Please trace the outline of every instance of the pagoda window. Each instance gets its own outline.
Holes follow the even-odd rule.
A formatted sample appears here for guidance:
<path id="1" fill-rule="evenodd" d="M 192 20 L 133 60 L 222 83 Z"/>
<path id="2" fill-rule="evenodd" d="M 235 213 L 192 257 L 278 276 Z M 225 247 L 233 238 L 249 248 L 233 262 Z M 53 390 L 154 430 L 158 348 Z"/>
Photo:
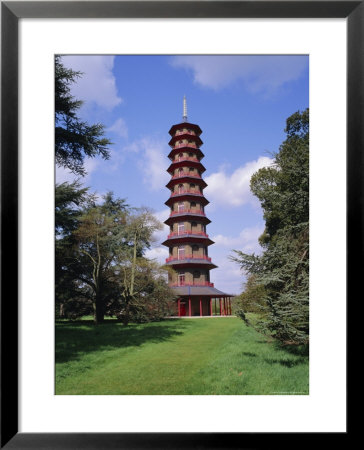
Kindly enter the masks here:
<path id="1" fill-rule="evenodd" d="M 195 255 L 197 254 L 199 250 L 199 246 L 195 244 L 195 245 L 192 246 L 192 254 Z"/>
<path id="2" fill-rule="evenodd" d="M 183 184 L 179 184 L 178 188 L 178 192 L 179 194 L 183 193 L 183 186 L 184 188 Z"/>
<path id="3" fill-rule="evenodd" d="M 178 212 L 183 212 L 185 208 L 185 206 L 184 202 L 179 202 L 178 205 Z"/>
<path id="4" fill-rule="evenodd" d="M 178 259 L 184 259 L 185 257 L 185 246 L 179 246 L 178 249 Z"/>
<path id="5" fill-rule="evenodd" d="M 190 187 L 191 191 L 195 191 L 194 192 L 196 191 L 195 187 L 196 189 L 196 185 L 192 183 L 191 182 Z"/>
<path id="6" fill-rule="evenodd" d="M 180 286 L 184 286 L 185 284 L 185 272 L 180 272 L 178 275 L 178 285 Z"/>
<path id="7" fill-rule="evenodd" d="M 178 223 L 178 235 L 184 234 L 184 223 Z"/>
<path id="8" fill-rule="evenodd" d="M 196 208 L 196 202 L 191 202 L 190 206 L 191 204 L 191 210 L 195 210 Z"/>
<path id="9" fill-rule="evenodd" d="M 179 161 L 181 161 L 183 158 L 183 153 L 180 153 L 178 156 Z"/>
<path id="10" fill-rule="evenodd" d="M 196 278 L 199 279 L 201 275 L 201 272 L 197 270 L 193 272 L 193 278 L 196 279 Z"/>
<path id="11" fill-rule="evenodd" d="M 194 156 L 193 153 L 190 152 L 189 155 L 189 157 L 193 157 Z"/>
<path id="12" fill-rule="evenodd" d="M 179 168 L 179 175 L 182 175 L 183 173 L 183 168 Z"/>

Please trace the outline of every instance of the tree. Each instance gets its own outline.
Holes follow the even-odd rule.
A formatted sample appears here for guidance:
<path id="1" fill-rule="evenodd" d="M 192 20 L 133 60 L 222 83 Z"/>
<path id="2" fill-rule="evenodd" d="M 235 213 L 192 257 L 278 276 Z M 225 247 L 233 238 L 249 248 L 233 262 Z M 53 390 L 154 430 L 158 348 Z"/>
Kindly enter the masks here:
<path id="1" fill-rule="evenodd" d="M 107 314 L 116 316 L 120 320 L 126 325 L 130 322 L 142 322 L 157 321 L 170 314 L 171 301 L 174 299 L 174 295 L 166 280 L 165 268 L 161 267 L 157 262 L 141 257 L 135 263 L 136 266 L 133 295 L 125 295 L 130 292 L 129 287 L 131 276 L 131 267 L 127 266 L 122 269 L 123 276 L 117 278 L 120 283 L 120 291 L 121 295 L 114 300 L 108 307 Z"/>
<path id="2" fill-rule="evenodd" d="M 171 292 L 164 279 L 163 272 L 159 265 L 143 256 L 145 250 L 149 248 L 155 231 L 161 229 L 162 225 L 148 209 L 131 209 L 123 199 L 114 199 L 111 192 L 104 197 L 103 203 L 99 205 L 93 204 L 87 207 L 79 217 L 77 227 L 72 233 L 74 240 L 72 260 L 69 260 L 67 268 L 77 287 L 76 295 L 72 299 L 79 310 L 80 299 L 84 298 L 84 304 L 92 305 L 95 324 L 103 323 L 105 315 L 116 316 L 126 325 L 132 320 L 142 321 L 154 320 L 165 315 L 166 311 L 166 301 L 171 299 Z"/>
<path id="3" fill-rule="evenodd" d="M 162 230 L 162 225 L 147 208 L 140 208 L 135 215 L 129 215 L 126 230 L 126 239 L 129 245 L 121 249 L 120 256 L 121 263 L 120 266 L 121 275 L 120 279 L 121 285 L 121 308 L 122 314 L 119 314 L 123 321 L 124 326 L 128 324 L 132 316 L 132 310 L 140 306 L 141 296 L 145 296 L 148 291 L 148 286 L 154 279 L 152 275 L 156 267 L 142 256 L 144 248 L 149 248 L 155 231 Z"/>
<path id="4" fill-rule="evenodd" d="M 247 254 L 236 250 L 233 259 L 250 275 L 254 276 L 254 285 L 264 287 L 266 305 L 263 309 L 265 318 L 259 324 L 260 331 L 267 332 L 281 341 L 299 344 L 308 342 L 309 330 L 309 226 L 309 113 L 308 109 L 301 113 L 297 112 L 288 118 L 286 129 L 287 137 L 280 147 L 279 152 L 275 154 L 274 163 L 271 167 L 260 169 L 251 177 L 251 190 L 260 200 L 264 213 L 265 229 L 259 240 L 264 250 L 261 256 Z M 241 317 L 246 320 L 244 310 Z"/>
<path id="5" fill-rule="evenodd" d="M 245 288 L 243 292 L 236 300 L 240 307 L 238 311 L 241 310 L 245 313 L 248 312 L 256 313 L 260 315 L 263 315 L 266 309 L 266 291 L 264 285 L 258 283 L 255 275 L 250 275 L 248 278 L 244 288 Z"/>
<path id="6" fill-rule="evenodd" d="M 67 168 L 77 175 L 84 176 L 86 172 L 84 166 L 84 157 L 94 157 L 98 155 L 105 159 L 109 159 L 109 152 L 106 148 L 112 143 L 104 137 L 104 125 L 99 123 L 91 125 L 77 117 L 77 113 L 83 102 L 75 99 L 71 94 L 70 85 L 75 82 L 81 76 L 81 72 L 76 72 L 63 66 L 60 56 L 55 56 L 55 63 L 55 156 L 57 165 Z"/>
<path id="7" fill-rule="evenodd" d="M 73 264 L 69 266 L 72 276 L 76 279 L 83 289 L 83 296 L 92 303 L 95 324 L 103 322 L 105 314 L 107 303 L 118 296 L 118 284 L 115 280 L 115 274 L 118 273 L 119 254 L 122 248 L 127 245 L 125 238 L 125 226 L 127 218 L 128 206 L 123 199 L 114 199 L 112 193 L 108 193 L 104 198 L 104 202 L 100 205 L 94 204 L 87 208 L 80 217 L 77 228 L 72 233 L 75 239 Z"/>
<path id="8" fill-rule="evenodd" d="M 55 193 L 55 288 L 56 314 L 64 318 L 67 314 L 67 309 L 74 311 L 81 308 L 75 308 L 75 300 L 70 308 L 65 307 L 69 299 L 75 299 L 79 294 L 79 290 L 72 273 L 70 269 L 70 265 L 74 265 L 74 238 L 72 233 L 77 227 L 82 208 L 87 204 L 93 201 L 93 196 L 90 195 L 87 188 L 82 188 L 80 182 L 76 181 L 69 183 L 56 184 Z"/>

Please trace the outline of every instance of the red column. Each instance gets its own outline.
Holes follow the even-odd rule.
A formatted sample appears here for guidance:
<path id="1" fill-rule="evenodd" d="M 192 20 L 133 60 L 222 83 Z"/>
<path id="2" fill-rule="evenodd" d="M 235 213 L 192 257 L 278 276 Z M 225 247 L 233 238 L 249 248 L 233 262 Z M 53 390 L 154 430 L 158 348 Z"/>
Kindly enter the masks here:
<path id="1" fill-rule="evenodd" d="M 220 305 L 220 317 L 222 314 L 222 300 L 220 297 L 219 301 Z"/>
<path id="2" fill-rule="evenodd" d="M 230 315 L 232 315 L 231 302 L 231 298 L 229 298 L 229 305 Z"/>
<path id="3" fill-rule="evenodd" d="M 226 316 L 226 299 L 224 296 L 224 316 Z"/>
<path id="4" fill-rule="evenodd" d="M 210 298 L 210 315 L 213 316 L 212 302 L 212 298 Z"/>
<path id="5" fill-rule="evenodd" d="M 202 313 L 202 300 L 200 297 L 200 316 L 204 315 Z"/>
<path id="6" fill-rule="evenodd" d="M 179 297 L 178 302 L 178 315 L 180 318 L 181 314 L 180 307 L 180 303 L 181 299 Z"/>
<path id="7" fill-rule="evenodd" d="M 193 315 L 192 314 L 191 305 L 191 299 L 189 296 L 189 316 Z"/>

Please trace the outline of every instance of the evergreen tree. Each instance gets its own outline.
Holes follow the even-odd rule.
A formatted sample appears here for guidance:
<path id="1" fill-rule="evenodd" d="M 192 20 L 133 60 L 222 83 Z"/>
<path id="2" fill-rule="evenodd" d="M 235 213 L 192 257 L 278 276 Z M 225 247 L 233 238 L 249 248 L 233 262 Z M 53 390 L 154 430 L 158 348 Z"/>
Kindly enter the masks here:
<path id="1" fill-rule="evenodd" d="M 73 314 L 84 311 L 86 313 L 90 311 L 75 300 L 79 294 L 79 288 L 76 280 L 73 274 L 74 260 L 74 247 L 75 241 L 72 232 L 77 228 L 82 209 L 88 204 L 93 201 L 93 196 L 89 194 L 87 188 L 82 188 L 80 182 L 75 181 L 72 183 L 67 183 L 57 184 L 55 190 L 55 288 L 56 314 L 61 317 L 66 317 L 69 312 Z M 73 299 L 71 304 L 68 300 Z"/>
<path id="2" fill-rule="evenodd" d="M 60 56 L 56 56 L 55 61 L 55 156 L 57 165 L 67 168 L 77 175 L 84 176 L 86 173 L 84 166 L 84 157 L 94 157 L 99 155 L 105 159 L 109 159 L 109 152 L 106 148 L 112 143 L 104 137 L 104 125 L 99 123 L 91 125 L 77 117 L 77 112 L 82 104 L 82 101 L 76 100 L 71 94 L 70 85 L 76 81 L 82 74 L 66 68 L 62 64 Z"/>
<path id="3" fill-rule="evenodd" d="M 264 287 L 266 304 L 263 308 L 264 316 L 258 326 L 260 331 L 267 332 L 284 343 L 307 343 L 309 338 L 309 113 L 308 109 L 301 113 L 297 112 L 288 118 L 285 131 L 287 135 L 274 159 L 274 163 L 271 167 L 260 169 L 251 178 L 251 190 L 258 198 L 264 211 L 265 229 L 259 239 L 264 250 L 261 256 L 251 255 L 235 250 L 235 256 L 231 258 L 240 264 L 247 273 L 254 276 L 252 284 Z M 248 322 L 243 309 L 240 316 Z"/>

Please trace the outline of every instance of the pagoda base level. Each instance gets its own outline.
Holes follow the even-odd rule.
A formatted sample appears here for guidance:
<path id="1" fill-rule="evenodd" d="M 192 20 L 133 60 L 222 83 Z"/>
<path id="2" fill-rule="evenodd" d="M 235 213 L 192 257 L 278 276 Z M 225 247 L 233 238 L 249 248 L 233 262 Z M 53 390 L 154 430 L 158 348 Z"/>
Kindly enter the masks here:
<path id="1" fill-rule="evenodd" d="M 215 316 L 217 315 L 222 316 L 232 316 L 231 297 L 222 297 L 218 298 L 189 296 L 191 297 L 182 297 L 178 298 L 177 303 L 177 313 L 178 317 Z"/>

